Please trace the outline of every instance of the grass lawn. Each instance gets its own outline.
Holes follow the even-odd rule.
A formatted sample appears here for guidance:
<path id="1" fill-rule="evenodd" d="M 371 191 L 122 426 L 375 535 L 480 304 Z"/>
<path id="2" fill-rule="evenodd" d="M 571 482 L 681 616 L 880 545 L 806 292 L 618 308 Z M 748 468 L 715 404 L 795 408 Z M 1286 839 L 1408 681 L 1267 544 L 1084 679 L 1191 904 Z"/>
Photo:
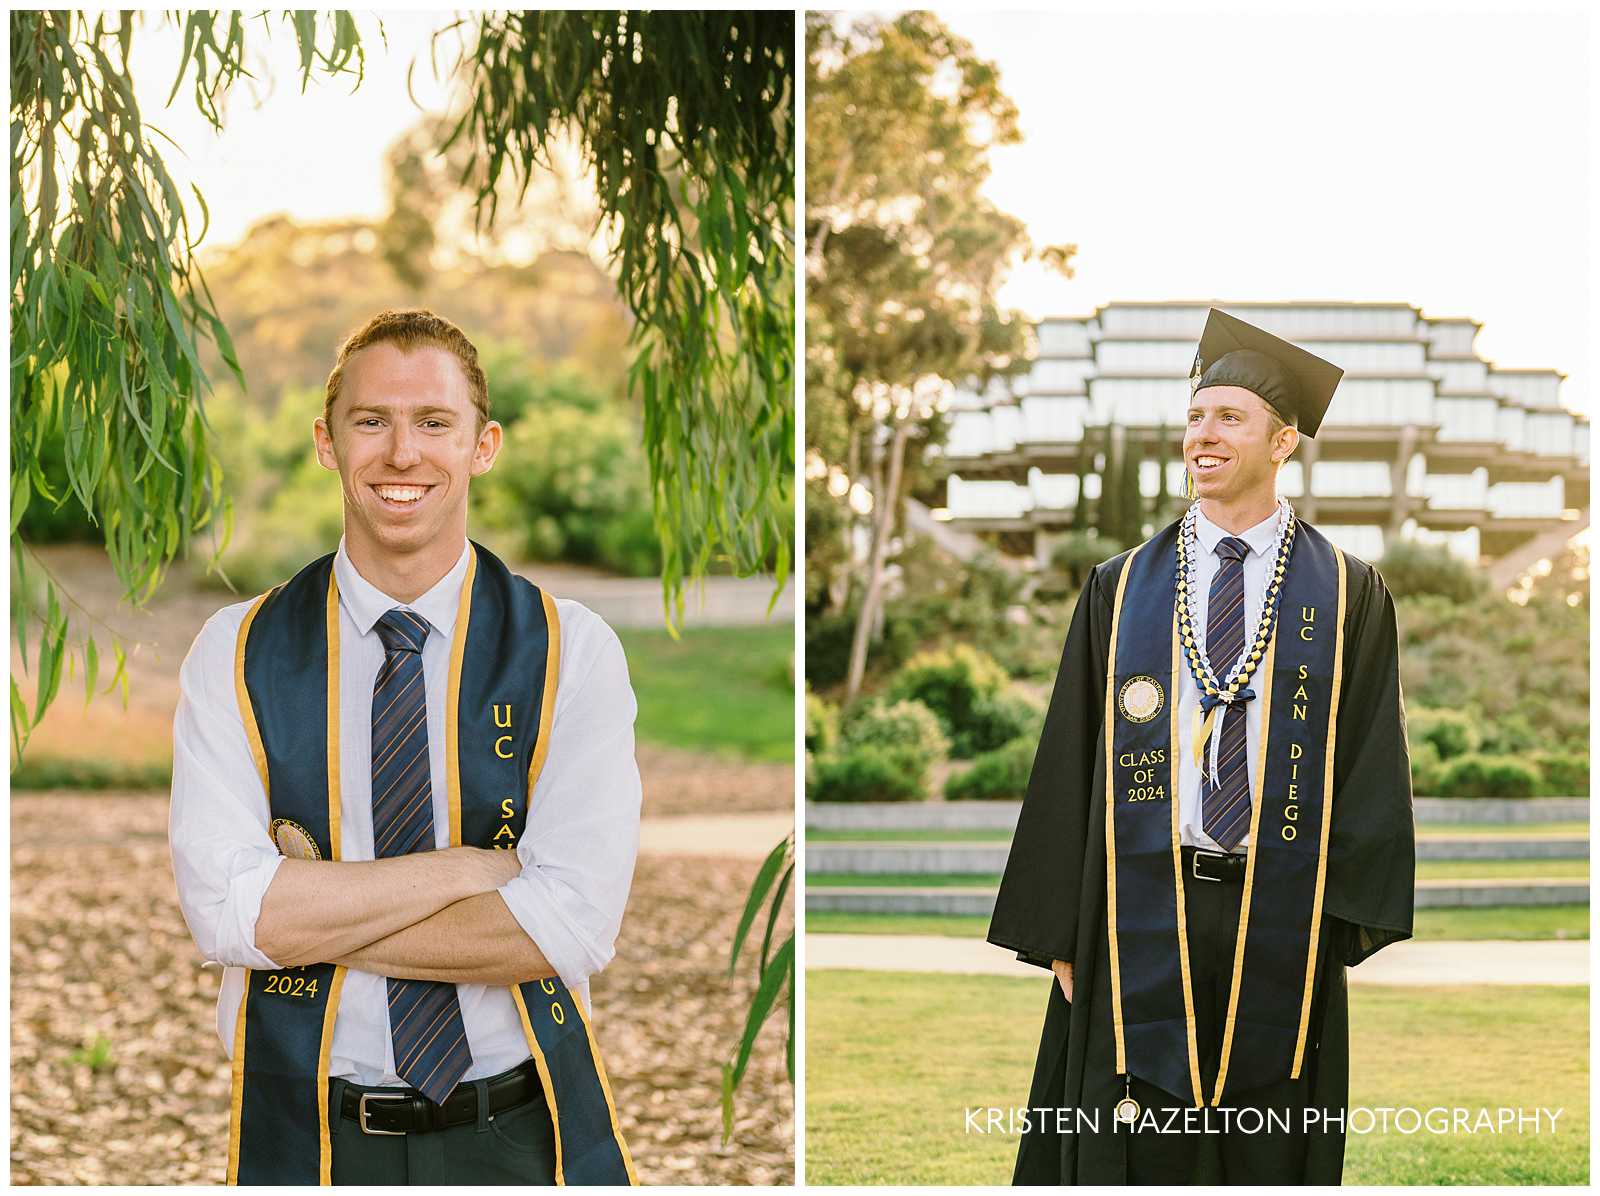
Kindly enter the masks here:
<path id="1" fill-rule="evenodd" d="M 811 842 L 916 842 L 946 842 L 959 843 L 988 842 L 1011 843 L 1012 832 L 1008 830 L 969 829 L 959 830 L 828 830 L 807 828 L 806 839 Z M 1586 834 L 1589 828 L 1588 823 L 1581 821 L 1515 824 L 1466 823 L 1453 825 L 1423 824 L 1418 826 L 1418 838 L 1460 836 L 1532 836 L 1562 834 Z"/>
<path id="2" fill-rule="evenodd" d="M 1423 860 L 1417 862 L 1416 878 L 1437 880 L 1452 879 L 1559 878 L 1586 879 L 1589 874 L 1589 861 L 1585 859 L 1514 859 L 1510 860 Z"/>
<path id="3" fill-rule="evenodd" d="M 997 874 L 892 873 L 819 873 L 807 872 L 805 884 L 811 887 L 916 887 L 939 888 L 947 887 L 998 888 L 1001 877 Z"/>
<path id="4" fill-rule="evenodd" d="M 763 762 L 785 762 L 793 759 L 794 729 L 794 691 L 789 667 L 794 641 L 790 624 L 768 626 L 686 629 L 676 642 L 665 631 L 619 629 L 639 710 L 636 732 L 641 739 L 688 750 L 707 750 Z"/>
<path id="5" fill-rule="evenodd" d="M 1495 939 L 1524 940 L 1549 939 L 1586 940 L 1589 936 L 1589 906 L 1570 903 L 1566 905 L 1445 909 L 1426 909 L 1415 911 L 1414 938 L 1433 941 Z M 833 933 L 907 935 L 938 935 L 983 939 L 990 919 L 981 916 L 866 913 L 819 911 L 806 913 L 806 933 Z"/>
<path id="6" fill-rule="evenodd" d="M 975 1107 L 1014 1107 L 1025 1103 L 1046 997 L 1041 981 L 828 970 L 807 974 L 807 1181 L 814 1184 L 1006 1184 L 1017 1146 L 1013 1137 L 965 1133 L 964 1110 Z M 1344 1182 L 1356 1184 L 1584 1184 L 1588 1176 L 1588 1014 L 1586 989 L 1580 988 L 1383 988 L 1354 989 L 1351 998 L 1351 1107 L 1412 1106 L 1563 1108 L 1556 1135 L 1348 1135 Z"/>

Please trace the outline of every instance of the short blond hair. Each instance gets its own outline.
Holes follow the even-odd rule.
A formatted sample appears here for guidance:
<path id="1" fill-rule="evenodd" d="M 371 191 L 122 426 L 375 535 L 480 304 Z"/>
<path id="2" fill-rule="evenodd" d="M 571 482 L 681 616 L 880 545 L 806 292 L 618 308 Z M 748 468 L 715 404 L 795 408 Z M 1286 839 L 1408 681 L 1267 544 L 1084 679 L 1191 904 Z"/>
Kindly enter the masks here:
<path id="1" fill-rule="evenodd" d="M 338 350 L 336 363 L 327 380 L 325 390 L 324 418 L 328 418 L 342 386 L 344 369 L 350 357 L 359 350 L 380 343 L 392 343 L 406 353 L 427 345 L 449 352 L 458 360 L 468 385 L 470 396 L 479 416 L 480 427 L 490 419 L 487 384 L 476 347 L 453 322 L 426 309 L 385 309 L 347 337 Z"/>

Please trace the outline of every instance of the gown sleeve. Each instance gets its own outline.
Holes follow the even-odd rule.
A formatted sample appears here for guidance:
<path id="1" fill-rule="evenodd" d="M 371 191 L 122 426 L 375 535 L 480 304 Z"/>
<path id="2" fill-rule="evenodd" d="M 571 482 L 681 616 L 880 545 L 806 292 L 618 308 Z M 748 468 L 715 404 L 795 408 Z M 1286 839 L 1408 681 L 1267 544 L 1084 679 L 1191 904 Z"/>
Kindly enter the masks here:
<path id="1" fill-rule="evenodd" d="M 1078 930 L 1080 893 L 1092 800 L 1092 787 L 1102 731 L 1110 609 L 1101 575 L 1104 565 L 1091 572 L 1073 616 L 987 938 L 993 944 L 1016 951 L 1020 959 L 1048 969 L 1054 959 L 1073 961 Z"/>
<path id="2" fill-rule="evenodd" d="M 1335 745 L 1334 784 L 1324 914 L 1332 920 L 1333 946 L 1349 967 L 1357 964 L 1387 944 L 1412 937 L 1415 875 L 1415 834 L 1405 718 L 1398 666 L 1397 624 L 1394 603 L 1376 568 L 1347 556 L 1350 573 L 1345 647 Z"/>

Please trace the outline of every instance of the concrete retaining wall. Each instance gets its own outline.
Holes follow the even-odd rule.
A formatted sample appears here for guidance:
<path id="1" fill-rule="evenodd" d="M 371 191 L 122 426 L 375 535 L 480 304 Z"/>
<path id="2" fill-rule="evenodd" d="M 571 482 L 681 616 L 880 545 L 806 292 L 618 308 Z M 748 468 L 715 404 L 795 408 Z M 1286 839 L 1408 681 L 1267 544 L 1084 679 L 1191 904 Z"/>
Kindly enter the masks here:
<path id="1" fill-rule="evenodd" d="M 1020 808 L 1020 802 L 966 802 L 850 803 L 806 803 L 806 827 L 829 830 L 1014 830 Z M 1478 822 L 1515 824 L 1554 821 L 1588 821 L 1590 806 L 1589 798 L 1469 799 L 1415 798 L 1414 809 L 1418 824 L 1437 825 Z"/>

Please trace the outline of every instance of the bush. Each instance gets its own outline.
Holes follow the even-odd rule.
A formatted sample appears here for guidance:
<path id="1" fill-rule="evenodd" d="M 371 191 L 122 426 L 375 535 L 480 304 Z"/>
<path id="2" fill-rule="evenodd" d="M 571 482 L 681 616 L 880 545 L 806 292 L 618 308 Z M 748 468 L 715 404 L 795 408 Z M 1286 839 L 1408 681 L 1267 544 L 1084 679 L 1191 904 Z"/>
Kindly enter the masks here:
<path id="1" fill-rule="evenodd" d="M 860 703 L 844 714 L 840 737 L 842 749 L 849 750 L 860 747 L 875 746 L 909 750 L 930 764 L 945 759 L 949 753 L 949 744 L 939 720 L 929 708 L 921 702 L 908 700 L 887 702 L 880 699 Z"/>
<path id="2" fill-rule="evenodd" d="M 878 744 L 868 744 L 835 754 L 820 756 L 813 759 L 807 786 L 808 800 L 837 802 L 912 801 L 925 797 L 927 762 L 910 750 Z"/>
<path id="3" fill-rule="evenodd" d="M 891 699 L 919 700 L 937 715 L 948 735 L 954 736 L 971 723 L 975 706 L 981 699 L 995 696 L 1006 683 L 1006 675 L 997 663 L 985 653 L 966 644 L 958 644 L 947 650 L 922 653 L 912 658 L 892 681 L 889 691 Z"/>
<path id="4" fill-rule="evenodd" d="M 639 428 L 625 408 L 578 393 L 565 384 L 529 401 L 506 435 L 496 468 L 474 480 L 471 489 L 473 514 L 487 527 L 515 537 L 518 554 L 529 560 L 557 560 L 602 566 L 631 576 L 654 576 L 662 565 L 652 517 L 648 474 Z"/>
<path id="5" fill-rule="evenodd" d="M 978 756 L 967 771 L 949 776 L 943 792 L 947 800 L 1020 800 L 1025 794 L 1037 748 L 1037 739 L 1018 738 L 997 749 Z"/>
<path id="6" fill-rule="evenodd" d="M 1037 743 L 1043 719 L 1043 710 L 1030 698 L 1016 689 L 1008 689 L 992 696 L 982 697 L 975 702 L 965 724 L 957 728 L 952 738 L 951 754 L 956 758 L 965 759 L 998 749 L 1019 738 L 1025 738 Z"/>
<path id="7" fill-rule="evenodd" d="M 1586 797 L 1590 794 L 1590 758 L 1585 754 L 1541 753 L 1532 758 L 1543 780 L 1542 791 L 1544 795 L 1567 797 L 1577 796 Z"/>
<path id="8" fill-rule="evenodd" d="M 1440 770 L 1440 758 L 1438 750 L 1430 740 L 1419 740 L 1409 747 L 1412 793 L 1417 796 L 1436 796 L 1439 788 Z"/>
<path id="9" fill-rule="evenodd" d="M 837 742 L 839 731 L 839 713 L 833 705 L 811 692 L 808 685 L 805 695 L 805 749 L 807 753 L 821 754 L 831 751 Z"/>
<path id="10" fill-rule="evenodd" d="M 1413 748 L 1427 743 L 1435 749 L 1436 760 L 1447 760 L 1479 751 L 1482 746 L 1482 738 L 1475 720 L 1471 714 L 1460 710 L 1419 708 L 1406 714 L 1408 739 Z"/>
<path id="11" fill-rule="evenodd" d="M 1483 593 L 1485 586 L 1480 572 L 1454 556 L 1444 547 L 1400 540 L 1393 543 L 1377 564 L 1386 586 L 1397 597 L 1414 597 L 1427 594 L 1437 595 L 1456 603 L 1469 603 Z"/>
<path id="12" fill-rule="evenodd" d="M 1472 798 L 1477 797 L 1520 798 L 1533 796 L 1539 788 L 1540 778 L 1536 770 L 1528 764 L 1514 757 L 1468 754 L 1444 764 L 1441 771 L 1438 796 Z"/>

